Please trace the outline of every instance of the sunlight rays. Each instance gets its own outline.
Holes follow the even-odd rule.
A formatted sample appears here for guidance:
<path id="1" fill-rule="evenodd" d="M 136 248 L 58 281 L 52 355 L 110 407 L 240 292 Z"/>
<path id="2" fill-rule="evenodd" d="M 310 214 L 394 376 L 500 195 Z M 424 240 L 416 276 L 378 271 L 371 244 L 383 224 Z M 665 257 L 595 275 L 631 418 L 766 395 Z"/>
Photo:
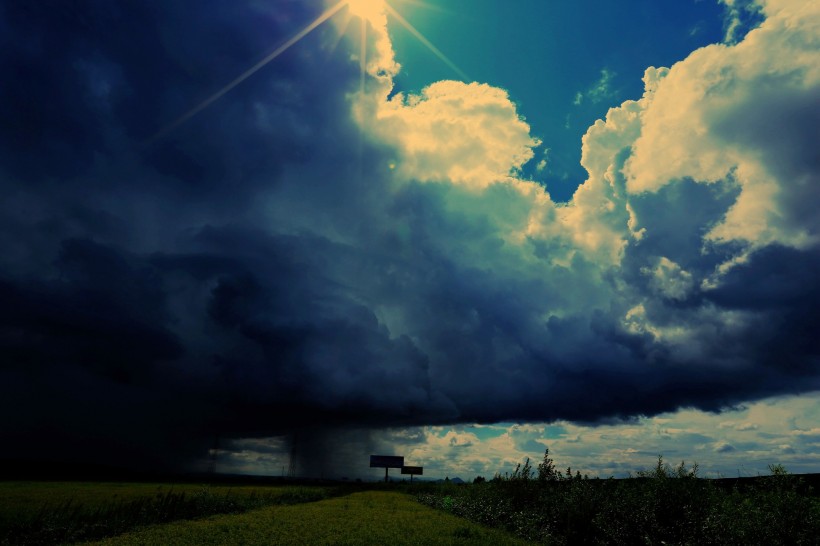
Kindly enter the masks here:
<path id="1" fill-rule="evenodd" d="M 360 64 L 360 95 L 364 97 L 365 89 L 365 80 L 367 60 L 367 46 L 366 42 L 367 34 L 367 20 L 361 17 L 360 22 Z"/>
<path id="2" fill-rule="evenodd" d="M 348 0 L 342 0 L 326 10 L 302 30 L 271 53 L 244 72 L 225 86 L 171 123 L 161 129 L 147 141 L 147 145 L 161 138 L 181 125 L 209 106 L 287 50 L 339 11 L 348 4 Z"/>
<path id="3" fill-rule="evenodd" d="M 422 34 L 413 26 L 400 14 L 386 2 L 384 2 L 385 9 L 404 27 L 412 34 L 436 56 L 457 74 L 460 78 L 466 82 L 470 81 L 469 77 Z"/>
<path id="4" fill-rule="evenodd" d="M 355 16 L 363 20 L 376 24 L 383 15 L 387 4 L 386 0 L 347 0 L 348 10 Z"/>
<path id="5" fill-rule="evenodd" d="M 360 83 L 359 88 L 360 96 L 364 96 L 367 67 L 367 24 L 377 27 L 383 25 L 384 17 L 388 13 L 425 46 L 440 60 L 457 74 L 463 81 L 470 81 L 469 77 L 385 0 L 341 0 L 324 11 L 318 17 L 299 32 L 261 60 L 252 66 L 226 85 L 170 123 L 163 127 L 142 144 L 149 145 L 162 138 L 208 107 L 293 46 L 318 27 L 343 9 L 347 8 L 346 20 L 340 33 L 346 32 L 351 17 L 357 17 L 360 21 L 360 53 L 359 57 L 360 73 Z M 424 2 L 416 2 L 412 0 L 405 0 L 411 3 L 427 6 Z"/>

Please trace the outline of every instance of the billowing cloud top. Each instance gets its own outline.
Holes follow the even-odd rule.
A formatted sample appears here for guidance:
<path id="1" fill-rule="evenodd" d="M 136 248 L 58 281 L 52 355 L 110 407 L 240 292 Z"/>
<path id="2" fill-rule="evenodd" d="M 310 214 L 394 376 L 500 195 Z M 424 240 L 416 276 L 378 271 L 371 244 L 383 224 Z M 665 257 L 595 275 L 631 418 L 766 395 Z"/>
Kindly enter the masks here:
<path id="1" fill-rule="evenodd" d="M 316 2 L 279 2 L 275 9 L 254 2 L 121 5 L 80 2 L 56 6 L 10 3 L 0 6 L 1 65 L 14 78 L 2 86 L 0 257 L 0 408 L 12 455 L 92 458 L 174 466 L 202 455 L 215 434 L 233 438 L 270 436 L 309 426 L 354 427 L 563 419 L 598 422 L 691 407 L 713 410 L 768 395 L 820 388 L 819 347 L 813 329 L 820 301 L 818 233 L 820 90 L 820 6 L 810 2 L 771 0 L 763 6 L 765 21 L 736 43 L 703 47 L 670 68 L 647 68 L 644 96 L 614 108 L 583 137 L 583 164 L 589 175 L 568 204 L 554 204 L 542 187 L 519 174 L 538 142 L 505 91 L 481 83 L 436 82 L 417 95 L 391 94 L 397 68 L 384 24 L 371 23 L 365 94 L 359 92 L 359 65 L 328 27 L 314 33 L 206 110 L 158 141 L 144 144 L 157 129 L 246 68 L 246 64 L 298 32 L 326 6 Z"/>

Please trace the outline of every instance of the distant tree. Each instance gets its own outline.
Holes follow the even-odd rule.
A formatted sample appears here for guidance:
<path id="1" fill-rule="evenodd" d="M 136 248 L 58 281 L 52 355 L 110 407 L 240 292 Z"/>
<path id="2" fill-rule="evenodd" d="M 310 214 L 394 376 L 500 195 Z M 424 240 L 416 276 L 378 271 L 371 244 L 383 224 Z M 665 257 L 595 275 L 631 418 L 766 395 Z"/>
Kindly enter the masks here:
<path id="1" fill-rule="evenodd" d="M 473 484 L 481 484 L 486 482 L 486 479 L 482 476 L 478 475 L 473 481 Z"/>
<path id="2" fill-rule="evenodd" d="M 786 469 L 784 465 L 780 464 L 768 464 L 768 468 L 772 476 L 784 476 L 789 474 L 788 470 Z"/>
<path id="3" fill-rule="evenodd" d="M 531 459 L 527 458 L 523 465 L 519 463 L 516 467 L 513 472 L 509 478 L 510 481 L 529 481 L 533 476 L 534 472 L 531 466 L 530 460 Z"/>
<path id="4" fill-rule="evenodd" d="M 556 469 L 553 461 L 549 455 L 549 449 L 546 447 L 543 460 L 537 467 L 537 478 L 539 482 L 556 481 L 561 478 L 560 474 Z"/>

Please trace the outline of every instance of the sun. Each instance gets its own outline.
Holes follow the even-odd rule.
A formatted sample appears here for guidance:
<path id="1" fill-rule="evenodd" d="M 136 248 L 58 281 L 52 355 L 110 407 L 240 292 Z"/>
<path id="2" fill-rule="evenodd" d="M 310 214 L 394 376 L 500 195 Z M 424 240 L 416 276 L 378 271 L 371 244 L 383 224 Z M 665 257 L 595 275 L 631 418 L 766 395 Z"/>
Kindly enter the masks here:
<path id="1" fill-rule="evenodd" d="M 211 105 L 304 38 L 308 34 L 343 10 L 347 7 L 346 19 L 342 26 L 342 33 L 346 29 L 351 17 L 355 16 L 361 20 L 361 53 L 360 58 L 361 80 L 361 93 L 364 94 L 364 84 L 366 69 L 367 23 L 379 32 L 386 33 L 387 17 L 389 15 L 403 26 L 437 57 L 454 71 L 464 81 L 470 81 L 469 77 L 462 71 L 399 13 L 387 0 L 325 0 L 331 5 L 300 31 L 269 54 L 204 100 L 164 127 L 142 144 L 149 145 L 166 135 Z M 425 6 L 422 0 L 401 0 L 408 3 Z"/>
<path id="2" fill-rule="evenodd" d="M 377 22 L 384 16 L 387 7 L 385 0 L 347 0 L 347 5 L 351 14 L 369 22 Z"/>

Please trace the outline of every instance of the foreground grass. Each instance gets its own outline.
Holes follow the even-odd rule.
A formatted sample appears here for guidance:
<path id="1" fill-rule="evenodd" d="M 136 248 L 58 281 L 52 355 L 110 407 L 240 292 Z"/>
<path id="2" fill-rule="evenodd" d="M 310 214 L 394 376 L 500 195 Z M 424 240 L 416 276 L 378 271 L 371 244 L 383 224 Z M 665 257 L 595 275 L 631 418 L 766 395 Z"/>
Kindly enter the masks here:
<path id="1" fill-rule="evenodd" d="M 528 544 L 499 530 L 491 529 L 421 505 L 408 495 L 390 491 L 366 491 L 313 503 L 287 506 L 272 506 L 237 515 L 216 516 L 200 520 L 179 522 L 155 526 L 95 543 L 107 545 L 206 545 L 229 544 L 260 545 L 320 544 L 349 545 L 419 544 L 428 545 L 443 544 L 498 545 Z"/>
<path id="2" fill-rule="evenodd" d="M 291 504 L 316 501 L 337 493 L 336 488 L 322 487 L 274 486 L 207 486 L 187 484 L 96 483 L 92 482 L 2 482 L 0 486 L 0 545 L 40 545 L 65 543 L 96 539 L 115 535 L 141 527 L 178 520 L 199 518 L 219 514 L 235 514 L 274 504 Z"/>

